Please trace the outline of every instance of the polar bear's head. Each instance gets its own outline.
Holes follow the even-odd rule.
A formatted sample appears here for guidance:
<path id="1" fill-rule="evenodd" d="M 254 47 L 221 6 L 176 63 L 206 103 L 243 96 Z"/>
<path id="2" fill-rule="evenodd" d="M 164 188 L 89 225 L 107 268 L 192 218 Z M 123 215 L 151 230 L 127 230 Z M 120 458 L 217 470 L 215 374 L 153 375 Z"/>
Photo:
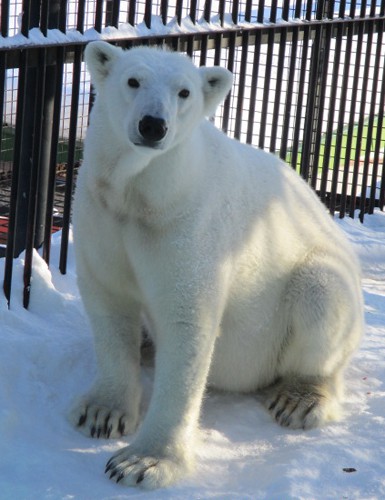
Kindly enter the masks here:
<path id="1" fill-rule="evenodd" d="M 164 151 L 178 143 L 190 133 L 200 120 L 213 114 L 217 106 L 225 97 L 231 88 L 232 74 L 226 69 L 219 67 L 195 67 L 188 57 L 162 49 L 139 47 L 124 51 L 105 42 L 92 42 L 86 47 L 85 58 L 97 95 L 97 104 L 103 107 L 104 116 L 109 119 L 109 124 L 120 141 L 126 141 L 129 145 L 145 152 Z"/>

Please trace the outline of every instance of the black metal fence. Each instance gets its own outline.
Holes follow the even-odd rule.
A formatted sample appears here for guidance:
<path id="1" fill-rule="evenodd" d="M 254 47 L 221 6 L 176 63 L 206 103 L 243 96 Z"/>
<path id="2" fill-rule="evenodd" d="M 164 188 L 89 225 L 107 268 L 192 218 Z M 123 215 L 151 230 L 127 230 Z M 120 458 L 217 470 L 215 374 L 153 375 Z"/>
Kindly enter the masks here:
<path id="1" fill-rule="evenodd" d="M 61 228 L 60 271 L 65 274 L 70 230 L 72 192 L 77 169 L 81 163 L 83 142 L 90 106 L 90 82 L 82 60 L 84 47 L 89 41 L 102 38 L 124 47 L 142 44 L 163 44 L 190 55 L 197 64 L 222 64 L 236 74 L 232 92 L 218 112 L 215 121 L 230 135 L 277 154 L 291 164 L 314 188 L 333 214 L 353 216 L 358 208 L 361 220 L 377 206 L 383 208 L 385 203 L 385 126 L 384 119 L 385 97 L 385 0 L 205 0 L 39 0 L 1 0 L 0 75 L 0 255 L 5 257 L 4 276 L 4 292 L 9 304 L 11 297 L 13 259 L 25 250 L 24 289 L 24 306 L 28 305 L 31 282 L 33 249 L 38 247 L 45 261 L 50 262 L 51 232 Z"/>

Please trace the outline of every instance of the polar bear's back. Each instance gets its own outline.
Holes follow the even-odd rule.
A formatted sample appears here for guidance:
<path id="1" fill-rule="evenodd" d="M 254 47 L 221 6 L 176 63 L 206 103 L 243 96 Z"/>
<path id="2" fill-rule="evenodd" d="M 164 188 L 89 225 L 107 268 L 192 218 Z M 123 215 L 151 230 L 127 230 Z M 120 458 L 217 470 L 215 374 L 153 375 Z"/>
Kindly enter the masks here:
<path id="1" fill-rule="evenodd" d="M 251 219 L 257 227 L 270 234 L 270 238 L 282 239 L 282 245 L 291 245 L 294 255 L 296 243 L 302 248 L 324 247 L 326 251 L 337 244 L 341 254 L 346 253 L 348 259 L 355 260 L 345 236 L 335 223 L 325 207 L 311 188 L 292 168 L 276 156 L 228 137 L 210 123 L 206 122 L 201 125 L 206 146 L 207 157 L 207 171 L 210 176 L 209 183 L 214 186 L 220 186 L 221 197 L 225 191 L 233 211 L 239 210 L 239 220 Z"/>

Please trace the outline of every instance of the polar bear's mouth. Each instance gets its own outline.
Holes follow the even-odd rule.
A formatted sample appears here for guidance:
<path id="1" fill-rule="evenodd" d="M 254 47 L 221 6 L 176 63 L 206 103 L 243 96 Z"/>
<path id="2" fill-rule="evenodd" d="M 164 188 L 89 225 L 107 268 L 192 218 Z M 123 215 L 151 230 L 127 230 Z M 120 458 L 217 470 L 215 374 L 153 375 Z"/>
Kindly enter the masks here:
<path id="1" fill-rule="evenodd" d="M 156 142 L 141 140 L 143 141 L 134 142 L 134 145 L 142 148 L 159 149 L 163 149 L 163 142 Z"/>

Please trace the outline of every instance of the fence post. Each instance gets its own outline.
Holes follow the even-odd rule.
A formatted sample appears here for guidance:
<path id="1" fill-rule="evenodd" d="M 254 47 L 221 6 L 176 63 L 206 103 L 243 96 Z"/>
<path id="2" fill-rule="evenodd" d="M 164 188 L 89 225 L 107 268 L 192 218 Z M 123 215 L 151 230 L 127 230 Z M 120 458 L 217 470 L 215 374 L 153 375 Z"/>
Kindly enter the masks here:
<path id="1" fill-rule="evenodd" d="M 309 93 L 307 101 L 304 133 L 303 148 L 301 158 L 300 173 L 306 181 L 311 181 L 312 186 L 315 190 L 316 185 L 318 161 L 317 154 L 317 143 L 320 139 L 320 135 L 323 107 L 323 70 L 326 63 L 327 52 L 326 49 L 327 43 L 325 26 L 320 24 L 315 37 L 311 52 L 311 57 L 309 81 Z M 320 21 L 328 14 L 329 0 L 319 0 L 317 6 L 316 19 Z"/>
<path id="2" fill-rule="evenodd" d="M 48 189 L 50 173 L 50 157 L 52 141 L 53 120 L 54 110 L 54 103 L 57 79 L 56 72 L 56 65 L 50 65 L 46 67 L 44 96 L 43 111 L 43 118 L 41 138 L 41 147 L 38 186 L 38 194 L 36 212 L 36 224 L 34 240 L 34 247 L 38 248 L 42 246 L 44 242 L 46 218 L 45 218 L 47 203 Z M 49 0 L 48 7 L 46 26 L 50 29 L 59 28 L 60 0 Z"/>
<path id="3" fill-rule="evenodd" d="M 29 197 L 34 141 L 34 115 L 37 84 L 37 67 L 30 67 L 27 58 L 26 63 L 26 83 L 24 100 L 24 110 L 18 110 L 17 114 L 23 113 L 23 119 L 19 119 L 20 128 L 15 131 L 16 135 L 21 139 L 20 144 L 20 151 L 15 150 L 15 159 L 14 163 L 18 165 L 18 176 L 16 214 L 13 257 L 17 257 L 25 248 L 28 222 L 28 217 Z M 22 28 L 23 34 L 28 35 L 28 32 L 31 28 L 39 26 L 40 14 L 40 1 L 29 3 L 29 10 L 23 12 Z M 17 180 L 14 177 L 13 182 Z"/>

